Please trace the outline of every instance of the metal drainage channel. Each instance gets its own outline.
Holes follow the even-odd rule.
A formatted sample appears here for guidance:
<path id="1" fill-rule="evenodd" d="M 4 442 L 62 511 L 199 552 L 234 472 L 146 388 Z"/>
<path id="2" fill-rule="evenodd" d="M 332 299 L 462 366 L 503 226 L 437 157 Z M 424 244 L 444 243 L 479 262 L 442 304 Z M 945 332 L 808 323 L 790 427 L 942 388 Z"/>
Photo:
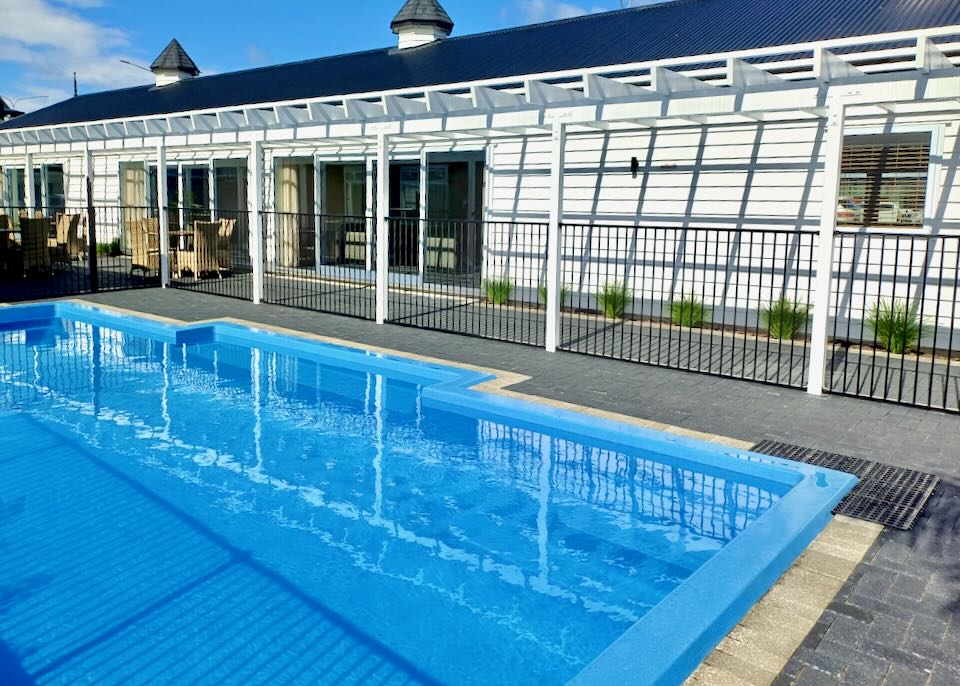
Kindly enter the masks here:
<path id="1" fill-rule="evenodd" d="M 940 478 L 934 475 L 904 468 L 886 465 L 856 457 L 847 456 L 765 439 L 751 449 L 756 452 L 850 473 L 859 477 L 860 481 L 848 495 L 834 508 L 834 514 L 840 514 L 902 530 L 910 530 L 916 523 L 940 482 Z"/>

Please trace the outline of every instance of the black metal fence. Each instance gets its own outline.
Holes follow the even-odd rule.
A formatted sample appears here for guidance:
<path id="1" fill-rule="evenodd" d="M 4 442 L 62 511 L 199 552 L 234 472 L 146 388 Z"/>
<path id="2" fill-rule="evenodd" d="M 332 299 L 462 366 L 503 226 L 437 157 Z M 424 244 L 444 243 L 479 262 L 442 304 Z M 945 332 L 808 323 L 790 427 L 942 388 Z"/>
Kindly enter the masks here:
<path id="1" fill-rule="evenodd" d="M 391 289 L 388 314 L 389 321 L 397 324 L 539 346 L 544 345 L 545 319 L 543 282 L 546 275 L 547 224 L 536 223 L 488 222 L 456 220 L 412 220 L 394 217 L 391 221 L 390 237 L 398 236 L 401 242 L 396 250 L 391 250 Z"/>
<path id="2" fill-rule="evenodd" d="M 210 294 L 248 300 L 253 300 L 253 266 L 250 255 L 251 220 L 249 211 L 200 208 L 182 208 L 172 207 L 168 210 L 170 283 L 172 287 L 198 291 Z"/>
<path id="3" fill-rule="evenodd" d="M 960 339 L 957 328 L 960 322 L 960 236 L 931 236 L 897 233 L 838 233 L 835 238 L 835 274 L 832 339 L 827 362 L 826 389 L 833 392 L 956 412 L 960 410 Z"/>
<path id="4" fill-rule="evenodd" d="M 96 292 L 158 286 L 160 282 L 158 231 L 154 244 L 144 237 L 144 225 L 157 220 L 151 208 L 97 205 L 80 207 L 0 208 L 0 301 L 11 302 L 77 295 Z"/>
<path id="5" fill-rule="evenodd" d="M 263 297 L 264 302 L 367 319 L 375 317 L 375 222 L 373 217 L 321 215 L 298 213 L 267 212 L 262 215 L 264 242 L 264 274 Z"/>
<path id="6" fill-rule="evenodd" d="M 561 296 L 562 306 L 560 347 L 569 351 L 801 388 L 807 380 L 810 323 L 817 234 L 797 231 L 579 225 L 564 224 L 561 228 Z"/>

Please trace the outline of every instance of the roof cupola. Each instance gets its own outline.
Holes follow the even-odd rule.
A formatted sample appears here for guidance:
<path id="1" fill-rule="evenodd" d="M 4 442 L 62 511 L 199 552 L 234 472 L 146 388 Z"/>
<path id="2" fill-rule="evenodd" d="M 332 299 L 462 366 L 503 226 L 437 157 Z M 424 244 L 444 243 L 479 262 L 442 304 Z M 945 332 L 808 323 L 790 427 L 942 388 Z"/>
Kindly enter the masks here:
<path id="1" fill-rule="evenodd" d="M 173 39 L 153 62 L 149 68 L 155 75 L 157 87 L 168 85 L 200 75 L 200 70 L 176 39 Z"/>
<path id="2" fill-rule="evenodd" d="M 448 37 L 452 30 L 454 25 L 449 16 L 437 0 L 406 0 L 404 5 L 391 22 L 391 30 L 399 36 L 398 48 L 403 49 L 416 47 L 437 41 Z"/>

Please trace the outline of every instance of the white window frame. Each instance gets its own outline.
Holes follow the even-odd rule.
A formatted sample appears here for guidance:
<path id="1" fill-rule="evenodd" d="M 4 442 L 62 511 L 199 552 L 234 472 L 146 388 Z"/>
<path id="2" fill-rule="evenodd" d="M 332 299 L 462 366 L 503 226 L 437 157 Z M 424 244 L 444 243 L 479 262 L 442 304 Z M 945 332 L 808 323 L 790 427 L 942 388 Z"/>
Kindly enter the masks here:
<path id="1" fill-rule="evenodd" d="M 843 233 L 908 234 L 922 236 L 943 233 L 942 229 L 933 225 L 935 211 L 940 199 L 940 185 L 946 124 L 942 122 L 933 123 L 897 124 L 891 127 L 877 126 L 848 126 L 844 132 L 844 139 L 860 136 L 905 134 L 910 133 L 930 133 L 930 147 L 926 186 L 925 190 L 922 223 L 919 227 L 873 226 L 837 225 L 837 231 Z M 945 232 L 949 234 L 960 232 L 954 229 Z"/>

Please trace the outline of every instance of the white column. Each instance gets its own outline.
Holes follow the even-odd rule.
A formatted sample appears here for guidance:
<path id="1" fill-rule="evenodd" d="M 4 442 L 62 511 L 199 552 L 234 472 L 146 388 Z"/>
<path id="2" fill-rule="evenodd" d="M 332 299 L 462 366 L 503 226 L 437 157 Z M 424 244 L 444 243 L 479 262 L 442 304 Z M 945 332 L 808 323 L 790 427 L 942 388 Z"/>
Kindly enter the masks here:
<path id="1" fill-rule="evenodd" d="M 164 288 L 169 287 L 170 275 L 169 250 L 170 246 L 169 231 L 169 222 L 166 168 L 166 155 L 165 140 L 161 139 L 157 146 L 157 171 L 156 178 L 157 186 L 155 196 L 157 198 L 159 217 L 160 264 L 161 284 Z"/>
<path id="2" fill-rule="evenodd" d="M 808 394 L 821 395 L 823 391 L 834 258 L 834 237 L 836 226 L 841 162 L 844 138 L 845 106 L 843 102 L 835 99 L 830 102 L 828 108 L 825 161 L 823 175 L 821 212 L 813 309 L 813 319 L 811 339 L 811 355 L 807 388 Z"/>
<path id="3" fill-rule="evenodd" d="M 422 281 L 425 273 L 427 237 L 427 219 L 429 208 L 429 168 L 428 153 L 426 149 L 422 149 L 420 153 L 419 167 L 419 205 L 418 212 L 419 216 L 418 237 L 418 261 L 419 277 Z"/>
<path id="4" fill-rule="evenodd" d="M 24 203 L 28 212 L 28 216 L 33 216 L 34 204 L 33 162 L 33 154 L 28 152 L 25 156 L 24 181 Z"/>
<path id="5" fill-rule="evenodd" d="M 88 209 L 93 207 L 94 203 L 94 163 L 92 151 L 86 146 L 84 150 L 83 167 L 83 189 L 82 196 L 85 201 L 85 205 Z M 96 250 L 96 247 L 91 245 L 89 229 L 89 216 L 84 223 L 84 233 L 87 244 L 87 250 Z"/>
<path id="6" fill-rule="evenodd" d="M 314 208 L 315 236 L 314 240 L 315 260 L 315 273 L 320 277 L 322 270 L 322 242 L 324 238 L 323 233 L 324 225 L 322 216 L 324 209 L 324 167 L 323 163 L 320 159 L 319 155 L 315 155 L 313 164 L 314 168 Z"/>
<path id="7" fill-rule="evenodd" d="M 368 272 L 373 269 L 373 259 L 374 243 L 373 238 L 376 227 L 375 212 L 374 208 L 375 202 L 375 182 L 374 167 L 375 159 L 368 156 L 365 161 L 365 210 L 367 218 L 365 256 L 365 267 Z"/>
<path id="8" fill-rule="evenodd" d="M 385 134 L 377 134 L 377 166 L 376 183 L 377 187 L 376 242 L 376 323 L 381 324 L 385 323 L 388 315 L 389 243 L 389 223 L 387 219 L 389 212 L 389 137 Z"/>
<path id="9" fill-rule="evenodd" d="M 216 190 L 216 186 L 215 163 L 213 159 L 208 160 L 208 203 L 211 220 L 214 220 L 217 203 Z"/>
<path id="10" fill-rule="evenodd" d="M 177 168 L 178 208 L 179 226 L 181 230 L 187 230 L 188 228 L 185 221 L 186 215 L 184 209 L 186 197 L 183 170 L 183 164 L 178 161 Z"/>
<path id="11" fill-rule="evenodd" d="M 263 146 L 262 141 L 251 141 L 248 165 L 249 174 L 248 189 L 249 227 L 249 249 L 253 272 L 252 297 L 253 302 L 257 304 L 261 302 L 263 293 L 264 269 L 263 250 L 264 233 L 263 212 Z"/>
<path id="12" fill-rule="evenodd" d="M 559 341 L 560 325 L 560 263 L 560 224 L 562 220 L 564 181 L 564 164 L 566 133 L 566 123 L 554 122 L 552 126 L 551 153 L 551 168 L 549 193 L 550 207 L 548 235 L 546 281 L 547 298 L 546 307 L 546 351 L 555 352 Z"/>

